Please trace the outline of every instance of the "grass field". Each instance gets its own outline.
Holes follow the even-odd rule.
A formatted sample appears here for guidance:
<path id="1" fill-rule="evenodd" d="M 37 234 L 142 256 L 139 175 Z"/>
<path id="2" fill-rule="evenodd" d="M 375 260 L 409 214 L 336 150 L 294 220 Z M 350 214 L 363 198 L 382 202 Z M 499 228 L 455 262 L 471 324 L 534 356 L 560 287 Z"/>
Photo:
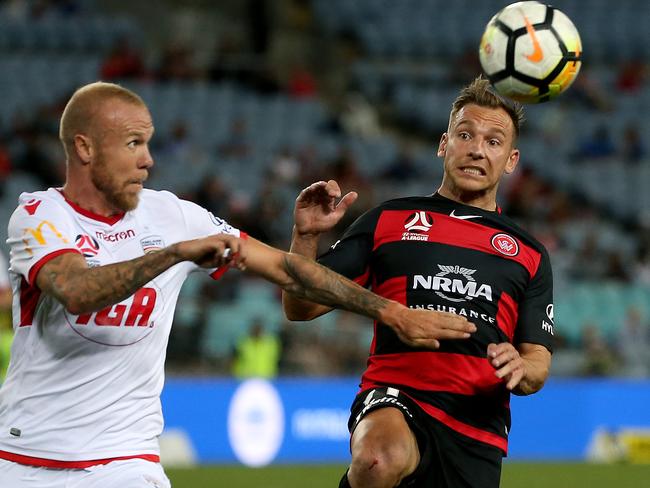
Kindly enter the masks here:
<path id="1" fill-rule="evenodd" d="M 345 466 L 277 466 L 255 469 L 246 468 L 239 466 L 208 466 L 191 469 L 165 469 L 175 488 L 200 488 L 219 487 L 242 488 L 336 488 Z M 500 488 L 650 488 L 650 465 L 605 465 L 554 463 L 505 463 Z"/>

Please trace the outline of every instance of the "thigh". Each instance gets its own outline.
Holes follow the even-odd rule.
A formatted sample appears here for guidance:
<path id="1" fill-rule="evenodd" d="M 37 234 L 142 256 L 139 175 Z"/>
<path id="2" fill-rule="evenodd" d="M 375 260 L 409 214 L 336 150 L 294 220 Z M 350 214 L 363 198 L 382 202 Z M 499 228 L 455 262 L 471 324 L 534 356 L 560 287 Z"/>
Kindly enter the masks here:
<path id="1" fill-rule="evenodd" d="M 103 465 L 96 466 L 83 470 L 69 487 L 70 488 L 171 488 L 171 484 L 160 464 L 140 459 L 130 459 L 132 460 L 116 461 Z"/>
<path id="2" fill-rule="evenodd" d="M 501 450 L 493 446 L 469 438 L 453 430 L 436 420 L 429 417 L 426 421 L 429 425 L 427 431 L 427 437 L 428 463 L 414 474 L 415 481 L 412 486 L 430 486 L 438 488 L 498 488 L 500 483 L 502 459 L 503 454 Z"/>
<path id="3" fill-rule="evenodd" d="M 396 389 L 383 387 L 365 392 L 358 396 L 353 405 L 350 422 L 351 438 L 351 449 L 353 460 L 357 457 L 379 456 L 397 463 L 405 474 L 411 474 L 421 461 L 419 441 L 417 434 L 416 415 L 412 410 L 418 406 L 413 404 Z"/>
<path id="4" fill-rule="evenodd" d="M 67 470 L 59 470 L 30 466 L 0 459 L 0 487 L 23 488 L 66 488 L 66 483 L 69 474 Z"/>

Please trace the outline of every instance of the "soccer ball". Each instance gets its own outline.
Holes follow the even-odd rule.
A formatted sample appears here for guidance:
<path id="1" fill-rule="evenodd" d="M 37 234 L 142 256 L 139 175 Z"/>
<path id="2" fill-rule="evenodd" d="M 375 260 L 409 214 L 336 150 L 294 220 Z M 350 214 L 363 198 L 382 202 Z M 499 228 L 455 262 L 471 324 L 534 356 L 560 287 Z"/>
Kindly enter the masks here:
<path id="1" fill-rule="evenodd" d="M 482 37 L 479 50 L 480 62 L 485 73 L 496 90 L 501 94 L 523 103 L 536 103 L 548 101 L 567 89 L 575 79 L 579 71 L 582 57 L 582 47 L 579 33 L 570 19 L 561 11 L 551 6 L 535 1 L 523 1 L 509 5 L 497 13 L 489 22 Z"/>

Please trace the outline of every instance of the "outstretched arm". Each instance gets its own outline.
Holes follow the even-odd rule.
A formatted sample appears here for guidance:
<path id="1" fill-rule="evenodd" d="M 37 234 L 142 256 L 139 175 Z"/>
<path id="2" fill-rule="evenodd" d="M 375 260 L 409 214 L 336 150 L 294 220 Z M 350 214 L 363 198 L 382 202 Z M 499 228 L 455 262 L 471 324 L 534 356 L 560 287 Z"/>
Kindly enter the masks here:
<path id="1" fill-rule="evenodd" d="M 255 273 L 278 285 L 289 294 L 301 299 L 322 304 L 329 308 L 334 307 L 340 308 L 372 318 L 391 327 L 402 341 L 410 346 L 436 349 L 440 346 L 439 339 L 467 339 L 476 329 L 475 325 L 458 315 L 421 310 L 411 309 L 397 302 L 379 296 L 308 258 L 292 253 L 287 253 L 268 246 L 254 239 L 248 239 L 246 265 L 248 271 Z"/>
<path id="2" fill-rule="evenodd" d="M 150 253 L 132 260 L 98 267 L 89 268 L 81 255 L 76 253 L 67 253 L 56 257 L 45 264 L 37 274 L 36 283 L 41 290 L 57 299 L 71 313 L 76 315 L 96 311 L 125 299 L 147 283 L 174 265 L 183 261 L 193 261 L 203 267 L 218 267 L 228 263 L 240 267 L 244 267 L 245 255 L 240 239 L 230 235 L 220 234 L 200 239 L 180 242 L 159 251 Z M 226 248 L 230 249 L 229 256 L 223 256 Z"/>

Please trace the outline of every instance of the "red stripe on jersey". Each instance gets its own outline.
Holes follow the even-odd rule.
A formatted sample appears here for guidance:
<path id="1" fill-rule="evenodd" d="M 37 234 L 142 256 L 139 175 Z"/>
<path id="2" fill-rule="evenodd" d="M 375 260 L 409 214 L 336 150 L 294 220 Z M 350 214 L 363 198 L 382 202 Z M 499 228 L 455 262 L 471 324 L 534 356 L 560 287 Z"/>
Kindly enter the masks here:
<path id="1" fill-rule="evenodd" d="M 505 292 L 502 292 L 498 304 L 498 308 L 496 322 L 499 328 L 505 333 L 511 343 L 513 340 L 518 317 L 518 304 L 510 295 Z"/>
<path id="2" fill-rule="evenodd" d="M 148 454 L 135 455 L 84 461 L 60 461 L 16 454 L 0 450 L 0 459 L 4 459 L 10 461 L 25 465 L 59 469 L 82 469 L 94 466 L 107 464 L 114 461 L 119 461 L 133 459 L 142 459 L 152 462 L 159 463 L 160 459 L 158 455 Z"/>
<path id="3" fill-rule="evenodd" d="M 230 265 L 226 265 L 218 268 L 213 272 L 210 275 L 210 277 L 217 281 L 219 279 L 230 269 Z M 244 240 L 248 239 L 249 237 L 248 233 L 242 232 L 240 230 L 240 235 L 239 237 Z"/>
<path id="4" fill-rule="evenodd" d="M 425 351 L 385 354 L 369 356 L 368 366 L 362 377 L 362 390 L 368 389 L 366 383 L 375 384 L 403 385 L 422 391 L 436 391 L 467 395 L 474 395 L 490 393 L 503 386 L 503 380 L 495 377 L 495 370 L 489 363 L 487 359 L 463 354 Z"/>
<path id="5" fill-rule="evenodd" d="M 473 221 L 460 219 L 434 212 L 424 211 L 432 216 L 433 223 L 426 231 L 410 232 L 406 226 L 410 219 L 417 210 L 386 210 L 381 213 L 375 230 L 373 251 L 385 243 L 407 240 L 417 235 L 417 241 L 434 242 L 447 245 L 472 249 L 515 261 L 525 267 L 531 277 L 535 275 L 541 260 L 541 253 L 526 245 L 505 231 L 480 225 L 480 220 Z M 497 234 L 507 234 L 517 242 L 520 251 L 514 256 L 508 256 L 496 250 L 492 244 L 492 238 Z"/>
<path id="6" fill-rule="evenodd" d="M 507 439 L 491 432 L 486 431 L 457 420 L 442 410 L 432 405 L 418 400 L 412 399 L 430 416 L 438 420 L 452 429 L 468 437 L 496 447 L 502 450 L 507 455 L 508 440 Z"/>
<path id="7" fill-rule="evenodd" d="M 406 285 L 407 279 L 404 275 L 400 277 L 392 278 L 385 281 L 380 285 L 373 284 L 372 291 L 378 295 L 398 302 L 406 306 L 407 302 L 406 293 Z M 370 348 L 370 354 L 374 354 L 376 345 L 378 324 L 375 320 L 374 327 L 374 333 Z"/>
<path id="8" fill-rule="evenodd" d="M 35 282 L 37 275 L 40 270 L 46 263 L 55 258 L 63 254 L 70 253 L 76 253 L 81 254 L 79 250 L 70 248 L 66 249 L 61 249 L 48 254 L 44 256 L 38 261 L 32 265 L 28 273 L 28 277 L 27 278 L 29 283 L 35 286 Z"/>
<path id="9" fill-rule="evenodd" d="M 20 320 L 19 325 L 20 327 L 32 325 L 36 309 L 41 293 L 40 289 L 34 285 L 30 285 L 24 278 L 21 278 L 19 303 L 20 305 Z"/>
<path id="10" fill-rule="evenodd" d="M 373 285 L 373 292 L 381 296 L 398 302 L 404 305 L 407 304 L 406 294 L 407 284 L 407 276 L 399 276 L 401 277 L 392 278 L 385 281 L 378 285 Z"/>
<path id="11" fill-rule="evenodd" d="M 370 273 L 370 272 L 369 268 L 366 268 L 365 272 L 361 275 L 356 278 L 353 279 L 353 281 L 360 285 L 365 287 L 367 284 Z"/>

